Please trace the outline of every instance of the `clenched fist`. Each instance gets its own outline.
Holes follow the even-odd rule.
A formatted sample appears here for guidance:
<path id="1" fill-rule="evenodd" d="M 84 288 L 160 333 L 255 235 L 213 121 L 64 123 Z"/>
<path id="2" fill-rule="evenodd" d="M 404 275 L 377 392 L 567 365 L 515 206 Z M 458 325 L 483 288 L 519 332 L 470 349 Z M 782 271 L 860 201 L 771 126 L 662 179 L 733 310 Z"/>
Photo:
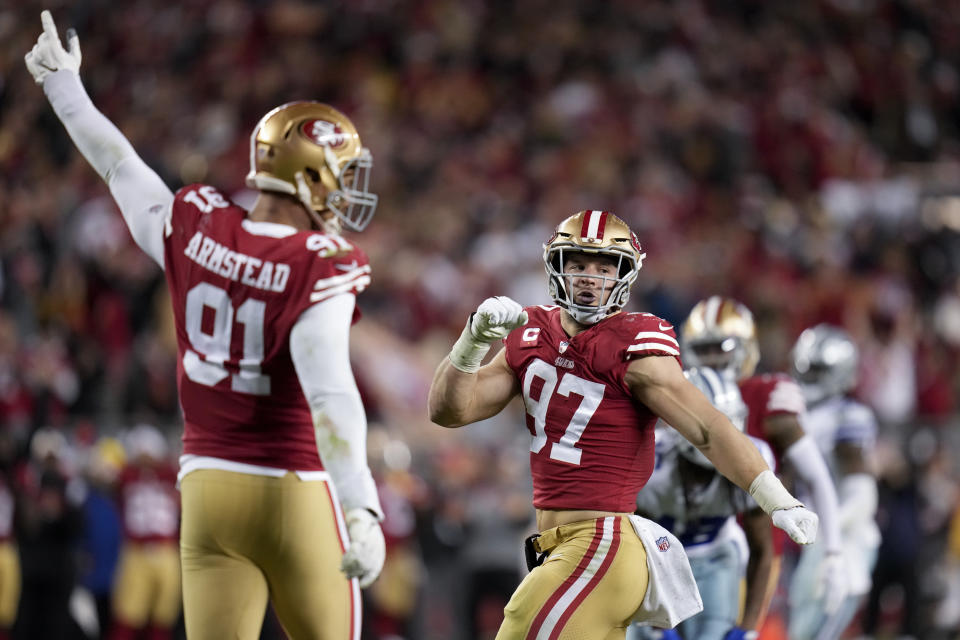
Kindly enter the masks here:
<path id="1" fill-rule="evenodd" d="M 358 508 L 348 511 L 345 515 L 346 524 L 350 541 L 350 546 L 342 558 L 341 569 L 349 578 L 358 578 L 359 586 L 364 589 L 374 582 L 382 570 L 385 559 L 385 542 L 381 527 L 375 516 L 365 508 Z"/>
<path id="2" fill-rule="evenodd" d="M 471 335 L 476 339 L 488 343 L 504 338 L 514 329 L 527 324 L 528 316 L 521 305 L 510 298 L 505 296 L 497 296 L 485 299 L 473 315 L 470 324 Z"/>
<path id="3" fill-rule="evenodd" d="M 810 544 L 815 541 L 819 523 L 819 518 L 815 513 L 801 506 L 785 509 L 778 509 L 772 512 L 771 516 L 774 525 L 783 530 L 797 543 L 802 545 Z"/>

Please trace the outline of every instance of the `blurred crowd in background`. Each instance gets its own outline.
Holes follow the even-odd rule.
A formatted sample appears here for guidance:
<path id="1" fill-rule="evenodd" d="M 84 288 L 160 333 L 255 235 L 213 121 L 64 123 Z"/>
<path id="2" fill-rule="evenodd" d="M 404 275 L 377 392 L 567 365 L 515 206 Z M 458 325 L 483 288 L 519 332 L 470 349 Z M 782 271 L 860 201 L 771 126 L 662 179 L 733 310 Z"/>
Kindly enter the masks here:
<path id="1" fill-rule="evenodd" d="M 370 455 L 387 515 L 388 560 L 381 579 L 366 594 L 366 638 L 444 639 L 491 638 L 522 569 L 521 540 L 533 530 L 527 462 L 528 438 L 520 407 L 458 432 L 429 424 L 424 406 L 429 380 L 471 312 L 487 295 L 504 294 L 526 304 L 549 303 L 541 248 L 556 223 L 580 209 L 610 209 L 631 224 L 647 255 L 629 306 L 680 323 L 696 300 L 717 293 L 740 298 L 755 314 L 760 330 L 761 370 L 786 371 L 789 347 L 803 328 L 822 321 L 844 326 L 862 349 L 858 397 L 875 410 L 883 428 L 875 462 L 881 488 L 880 523 L 884 536 L 871 599 L 848 636 L 954 638 L 960 631 L 960 4 L 957 0 L 662 0 L 590 2 L 567 0 L 344 0 L 0 1 L 0 456 L 12 508 L 0 511 L 0 528 L 20 546 L 23 610 L 65 606 L 78 583 L 101 600 L 101 631 L 108 629 L 111 555 L 90 545 L 118 546 L 120 528 L 82 526 L 93 495 L 113 496 L 129 428 L 146 423 L 165 433 L 175 463 L 180 426 L 175 382 L 176 349 L 162 272 L 134 246 L 108 191 L 72 145 L 21 61 L 40 32 L 39 9 L 50 8 L 61 28 L 76 27 L 83 52 L 82 77 L 94 101 L 171 187 L 207 181 L 247 205 L 253 196 L 244 188 L 250 130 L 267 109 L 295 99 L 326 100 L 350 115 L 374 156 L 378 214 L 357 242 L 372 256 L 373 284 L 358 300 L 364 315 L 352 336 L 354 364 L 370 420 Z M 763 638 L 782 638 L 783 592 L 777 594 Z M 263 638 L 281 637 L 269 615 Z"/>

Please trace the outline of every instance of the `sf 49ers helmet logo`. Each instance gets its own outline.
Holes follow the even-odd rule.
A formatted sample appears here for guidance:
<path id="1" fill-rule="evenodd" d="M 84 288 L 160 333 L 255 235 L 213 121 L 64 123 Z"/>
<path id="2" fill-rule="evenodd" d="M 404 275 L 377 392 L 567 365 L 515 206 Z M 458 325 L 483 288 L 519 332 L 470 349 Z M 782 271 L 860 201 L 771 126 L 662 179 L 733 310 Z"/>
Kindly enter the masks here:
<path id="1" fill-rule="evenodd" d="M 632 246 L 638 253 L 642 253 L 641 246 L 637 237 L 635 233 L 631 231 L 630 236 L 630 242 Z"/>
<path id="2" fill-rule="evenodd" d="M 346 136 L 342 129 L 335 123 L 320 119 L 312 119 L 304 122 L 301 126 L 302 132 L 311 140 L 318 145 L 333 148 L 341 147 L 346 141 Z"/>

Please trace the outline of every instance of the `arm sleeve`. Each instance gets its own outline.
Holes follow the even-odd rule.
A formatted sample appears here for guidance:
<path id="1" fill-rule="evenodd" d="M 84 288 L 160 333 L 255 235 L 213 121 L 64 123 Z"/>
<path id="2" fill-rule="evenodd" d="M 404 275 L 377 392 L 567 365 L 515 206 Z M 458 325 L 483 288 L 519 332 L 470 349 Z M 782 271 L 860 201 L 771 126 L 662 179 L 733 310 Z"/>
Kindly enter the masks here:
<path id="1" fill-rule="evenodd" d="M 784 455 L 796 469 L 799 477 L 809 486 L 814 503 L 813 507 L 820 519 L 821 529 L 825 546 L 827 552 L 840 551 L 841 545 L 838 500 L 836 491 L 829 471 L 823 457 L 810 435 L 804 435 L 787 449 Z"/>
<path id="2" fill-rule="evenodd" d="M 847 529 L 852 528 L 862 522 L 872 521 L 876 514 L 878 506 L 878 491 L 876 481 L 869 473 L 855 473 L 844 476 L 839 482 L 840 512 L 840 523 L 842 528 Z"/>
<path id="3" fill-rule="evenodd" d="M 76 73 L 68 70 L 61 70 L 49 75 L 44 82 L 43 88 L 53 109 L 81 153 L 107 184 L 137 245 L 163 268 L 163 233 L 165 224 L 169 218 L 174 197 L 172 192 L 155 172 L 146 165 L 123 135 L 92 103 Z"/>
<path id="4" fill-rule="evenodd" d="M 367 423 L 365 413 L 351 368 L 349 353 L 349 334 L 355 301 L 355 295 L 344 294 L 332 297 L 307 309 L 292 328 L 290 338 L 291 357 L 312 414 L 317 433 L 318 451 L 325 468 L 330 475 L 344 509 L 367 508 L 382 519 L 383 515 L 374 481 L 367 462 Z"/>

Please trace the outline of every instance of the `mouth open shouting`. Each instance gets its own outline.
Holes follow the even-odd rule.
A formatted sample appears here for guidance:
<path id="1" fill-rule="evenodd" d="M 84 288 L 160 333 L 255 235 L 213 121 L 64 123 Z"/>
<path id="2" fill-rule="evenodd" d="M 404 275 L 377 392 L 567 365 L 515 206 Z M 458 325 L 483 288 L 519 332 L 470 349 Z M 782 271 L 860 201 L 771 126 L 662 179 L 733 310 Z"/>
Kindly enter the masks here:
<path id="1" fill-rule="evenodd" d="M 574 292 L 574 300 L 576 304 L 587 306 L 597 306 L 602 303 L 598 294 L 599 290 L 585 289 Z"/>

